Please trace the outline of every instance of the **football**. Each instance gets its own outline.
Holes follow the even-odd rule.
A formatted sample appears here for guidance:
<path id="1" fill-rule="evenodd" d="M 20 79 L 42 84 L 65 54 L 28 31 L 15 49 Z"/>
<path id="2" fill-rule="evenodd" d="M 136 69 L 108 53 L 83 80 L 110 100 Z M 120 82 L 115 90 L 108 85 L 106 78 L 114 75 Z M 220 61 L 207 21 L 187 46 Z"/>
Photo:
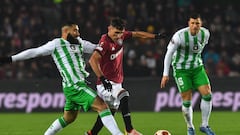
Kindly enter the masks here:
<path id="1" fill-rule="evenodd" d="M 171 135 L 171 133 L 169 131 L 165 130 L 159 130 L 153 135 Z"/>

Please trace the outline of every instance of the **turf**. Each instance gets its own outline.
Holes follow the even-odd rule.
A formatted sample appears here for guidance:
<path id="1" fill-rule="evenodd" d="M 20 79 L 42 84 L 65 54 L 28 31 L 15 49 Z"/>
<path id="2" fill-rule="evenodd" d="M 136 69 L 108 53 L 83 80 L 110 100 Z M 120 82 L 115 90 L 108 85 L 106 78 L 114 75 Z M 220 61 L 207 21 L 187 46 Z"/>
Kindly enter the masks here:
<path id="1" fill-rule="evenodd" d="M 32 113 L 28 114 L 22 113 L 12 113 L 8 114 L 4 113 L 0 113 L 0 135 L 42 135 L 48 126 L 58 117 L 62 115 L 62 113 Z M 186 126 L 183 120 L 181 112 L 160 112 L 156 113 L 152 112 L 132 112 L 132 120 L 136 129 L 140 131 L 145 135 L 153 135 L 157 130 L 162 129 L 166 129 L 170 131 L 174 135 L 186 135 Z M 211 116 L 210 124 L 212 128 L 216 133 L 218 135 L 239 135 L 240 133 L 239 124 L 240 126 L 240 112 L 213 112 Z M 60 135 L 83 135 L 85 131 L 89 129 L 93 124 L 95 120 L 97 114 L 93 112 L 84 113 L 86 112 L 80 112 L 78 117 L 76 121 L 57 134 Z M 198 129 L 201 120 L 200 116 L 200 112 L 194 112 L 194 123 L 197 129 L 196 132 L 197 135 L 205 135 L 200 133 Z M 120 113 L 117 113 L 115 117 L 119 126 L 121 130 L 124 130 L 123 122 Z M 104 128 L 99 135 L 109 135 L 110 133 Z"/>

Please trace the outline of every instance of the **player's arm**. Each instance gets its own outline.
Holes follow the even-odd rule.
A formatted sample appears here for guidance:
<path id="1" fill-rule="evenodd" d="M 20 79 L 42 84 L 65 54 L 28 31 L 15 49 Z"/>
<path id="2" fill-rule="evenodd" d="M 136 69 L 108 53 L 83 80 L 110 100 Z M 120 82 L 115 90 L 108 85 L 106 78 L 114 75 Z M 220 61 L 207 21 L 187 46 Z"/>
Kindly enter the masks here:
<path id="1" fill-rule="evenodd" d="M 104 75 L 101 69 L 100 65 L 100 61 L 102 57 L 98 51 L 94 51 L 89 60 L 89 63 L 92 69 L 98 78 L 100 78 L 101 76 L 105 76 Z"/>
<path id="2" fill-rule="evenodd" d="M 136 38 L 134 37 L 139 38 L 144 38 L 148 39 L 146 38 L 153 39 L 159 39 L 164 38 L 167 36 L 164 34 L 159 33 L 157 34 L 153 34 L 148 32 L 140 31 L 132 31 L 132 37 Z"/>
<path id="3" fill-rule="evenodd" d="M 97 44 L 91 43 L 90 41 L 84 40 L 81 38 L 79 37 L 77 38 L 80 44 L 82 44 L 84 53 L 93 53 L 94 49 L 96 48 Z"/>
<path id="4" fill-rule="evenodd" d="M 164 66 L 163 75 L 160 86 L 162 88 L 164 88 L 169 80 L 169 72 L 172 58 L 173 54 L 177 49 L 179 45 L 178 40 L 179 42 L 179 40 L 175 34 L 171 40 L 168 45 L 167 51 L 165 55 L 164 62 Z"/>
<path id="5" fill-rule="evenodd" d="M 52 50 L 51 48 L 53 47 L 52 42 L 52 41 L 44 45 L 37 48 L 28 49 L 12 56 L 6 57 L 0 57 L 0 62 L 1 64 L 10 63 L 18 61 L 21 61 L 37 57 L 42 56 L 48 55 L 51 54 Z"/>

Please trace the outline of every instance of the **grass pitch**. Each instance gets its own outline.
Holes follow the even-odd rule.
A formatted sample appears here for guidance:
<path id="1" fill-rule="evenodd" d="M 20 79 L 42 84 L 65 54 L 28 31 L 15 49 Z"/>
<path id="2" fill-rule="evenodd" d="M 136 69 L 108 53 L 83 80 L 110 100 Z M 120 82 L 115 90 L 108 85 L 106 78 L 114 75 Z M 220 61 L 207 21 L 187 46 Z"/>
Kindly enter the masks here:
<path id="1" fill-rule="evenodd" d="M 43 135 L 44 132 L 48 127 L 54 120 L 62 115 L 62 113 L 32 113 L 28 114 L 22 113 L 12 113 L 8 114 L 4 113 L 0 113 L 0 135 Z M 170 131 L 174 135 L 186 135 L 186 126 L 183 119 L 181 112 L 132 112 L 132 121 L 136 129 L 140 131 L 145 135 L 153 135 L 157 130 L 162 129 L 166 129 Z M 212 112 L 210 123 L 211 128 L 215 131 L 217 135 L 240 135 L 240 112 Z M 65 128 L 60 132 L 56 135 L 83 135 L 85 131 L 91 128 L 97 116 L 97 113 L 91 112 L 80 112 L 76 121 Z M 201 116 L 200 112 L 194 112 L 194 122 L 196 129 L 196 135 L 204 135 L 198 129 L 201 120 Z M 120 128 L 123 132 L 124 128 L 123 121 L 121 117 L 121 113 L 117 113 L 115 117 Z M 104 128 L 99 135 L 110 135 L 110 133 Z"/>

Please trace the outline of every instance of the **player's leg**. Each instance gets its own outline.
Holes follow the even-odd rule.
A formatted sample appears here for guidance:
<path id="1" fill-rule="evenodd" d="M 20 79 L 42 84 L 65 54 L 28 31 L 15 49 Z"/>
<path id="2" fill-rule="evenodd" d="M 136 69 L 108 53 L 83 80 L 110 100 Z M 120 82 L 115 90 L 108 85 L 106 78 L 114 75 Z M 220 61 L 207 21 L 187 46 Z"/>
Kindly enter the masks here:
<path id="1" fill-rule="evenodd" d="M 92 104 L 92 109 L 98 112 L 99 116 L 100 117 L 103 124 L 113 135 L 123 135 L 119 129 L 115 120 L 109 108 L 108 107 L 108 106 L 101 98 L 97 96 Z"/>
<path id="2" fill-rule="evenodd" d="M 192 85 L 191 78 L 189 78 L 189 72 L 181 70 L 175 70 L 174 75 L 175 80 L 178 87 L 179 92 L 181 93 L 182 103 L 182 111 L 184 119 L 187 125 L 188 131 L 188 135 L 195 135 L 195 128 L 193 124 L 193 110 L 191 102 L 192 96 L 192 89 L 191 91 Z"/>
<path id="3" fill-rule="evenodd" d="M 79 110 L 80 109 L 80 105 L 75 104 L 75 102 L 71 100 L 79 95 L 75 94 L 79 92 L 77 89 L 76 91 L 74 87 L 64 87 L 64 93 L 66 100 L 64 108 L 64 115 L 61 117 L 55 120 L 47 130 L 44 135 L 53 135 L 57 133 L 59 131 L 65 127 L 69 124 L 73 122 L 76 118 Z"/>
<path id="4" fill-rule="evenodd" d="M 97 135 L 100 131 L 104 125 L 103 124 L 100 116 L 98 115 L 97 119 L 94 125 L 91 130 L 88 131 L 84 134 L 89 135 Z M 111 112 L 113 116 L 114 116 L 114 115 L 116 111 L 115 109 L 111 109 Z"/>
<path id="5" fill-rule="evenodd" d="M 122 134 L 118 127 L 116 122 L 112 115 L 110 110 L 107 104 L 98 96 L 97 95 L 96 91 L 93 90 L 85 84 L 80 84 L 81 87 L 77 96 L 76 99 L 74 99 L 75 102 L 82 106 L 82 107 L 84 111 L 88 111 L 91 108 L 96 111 L 98 112 L 98 114 L 100 117 L 104 126 L 114 135 L 122 135 Z"/>
<path id="6" fill-rule="evenodd" d="M 51 125 L 46 131 L 44 134 L 45 135 L 54 135 L 65 127 L 69 124 L 73 122 L 76 118 L 78 113 L 78 111 L 64 111 L 64 115 L 61 117 L 55 120 Z"/>
<path id="7" fill-rule="evenodd" d="M 115 101 L 116 99 L 111 96 L 106 96 L 104 93 L 105 89 L 103 85 L 97 85 L 97 92 L 98 96 L 104 100 L 108 105 L 111 110 L 112 114 L 113 115 L 114 115 L 118 108 L 119 104 L 118 102 L 120 101 Z M 94 125 L 91 130 L 88 131 L 84 134 L 89 135 L 97 135 L 99 133 L 103 126 L 102 120 L 101 120 L 100 116 L 98 116 L 96 121 Z M 112 87 L 113 89 L 116 88 L 116 84 L 111 84 L 113 85 Z"/>
<path id="8" fill-rule="evenodd" d="M 198 90 L 202 96 L 200 107 L 202 115 L 202 123 L 200 129 L 201 131 L 206 133 L 208 135 L 214 135 L 214 132 L 210 129 L 209 124 L 209 119 L 211 114 L 212 108 L 212 96 L 210 83 L 204 68 L 202 67 L 195 71 L 195 78 L 196 78 L 194 82 L 195 87 L 199 88 L 198 89 Z"/>
<path id="9" fill-rule="evenodd" d="M 202 96 L 201 102 L 200 106 L 202 115 L 202 125 L 201 123 L 200 131 L 201 131 L 207 134 L 208 135 L 215 135 L 215 134 L 209 126 L 209 119 L 211 114 L 212 108 L 211 94 L 210 85 L 204 85 L 199 87 L 199 90 Z"/>
<path id="10" fill-rule="evenodd" d="M 120 103 L 119 108 L 121 111 L 125 126 L 127 134 L 132 135 L 132 134 L 137 135 L 142 135 L 141 133 L 134 129 L 131 121 L 131 114 L 129 106 L 129 94 L 127 90 L 123 89 L 121 84 L 116 84 L 116 86 L 117 87 L 113 88 L 112 93 L 114 98 L 118 99 L 119 103 Z"/>

